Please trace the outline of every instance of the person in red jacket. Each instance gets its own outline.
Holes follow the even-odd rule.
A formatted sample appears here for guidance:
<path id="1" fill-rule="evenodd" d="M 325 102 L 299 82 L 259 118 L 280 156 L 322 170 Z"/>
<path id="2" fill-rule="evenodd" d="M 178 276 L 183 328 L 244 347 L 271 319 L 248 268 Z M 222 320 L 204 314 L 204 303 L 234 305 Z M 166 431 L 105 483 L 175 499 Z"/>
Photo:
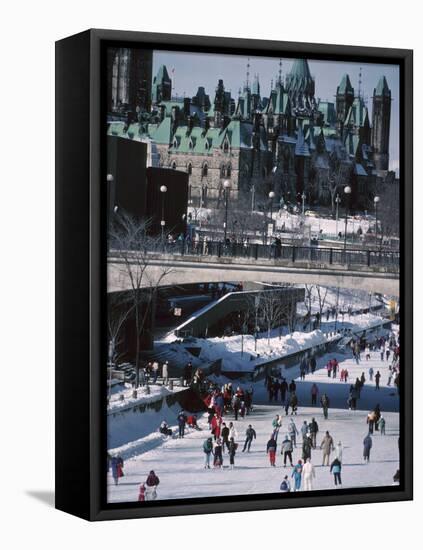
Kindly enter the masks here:
<path id="1" fill-rule="evenodd" d="M 221 417 L 220 417 L 216 414 L 215 414 L 212 419 L 211 424 L 211 431 L 214 437 L 214 441 L 220 438 L 221 428 Z"/>
<path id="2" fill-rule="evenodd" d="M 145 494 L 145 500 L 155 500 L 157 497 L 157 486 L 159 485 L 160 481 L 158 477 L 152 469 L 149 474 L 145 483 L 146 487 Z"/>
<path id="3" fill-rule="evenodd" d="M 146 488 L 144 483 L 143 482 L 140 486 L 139 491 L 138 501 L 140 502 L 144 502 L 145 500 L 145 492 Z"/>

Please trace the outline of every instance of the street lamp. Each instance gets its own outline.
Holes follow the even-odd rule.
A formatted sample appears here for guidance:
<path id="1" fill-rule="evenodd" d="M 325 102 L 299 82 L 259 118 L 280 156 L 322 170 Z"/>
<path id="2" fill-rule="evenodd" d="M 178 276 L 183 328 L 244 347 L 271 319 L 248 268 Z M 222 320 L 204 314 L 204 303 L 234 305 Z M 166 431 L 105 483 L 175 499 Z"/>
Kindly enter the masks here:
<path id="1" fill-rule="evenodd" d="M 379 196 L 375 196 L 374 198 L 375 216 L 375 241 L 377 246 L 378 230 L 378 225 L 377 208 L 379 201 L 380 203 L 380 198 Z"/>
<path id="2" fill-rule="evenodd" d="M 225 211 L 224 232 L 224 242 L 226 245 L 227 233 L 227 229 L 228 209 L 228 200 L 229 196 L 230 182 L 229 180 L 225 180 L 223 183 L 225 200 Z"/>
<path id="3" fill-rule="evenodd" d="M 164 230 L 165 226 L 164 211 L 164 205 L 165 195 L 167 191 L 167 187 L 164 185 L 163 184 L 160 188 L 160 192 L 162 193 L 162 204 L 161 223 L 160 221 L 161 229 L 161 234 L 162 242 L 164 242 Z"/>
<path id="4" fill-rule="evenodd" d="M 338 192 L 335 198 L 336 208 L 336 237 L 338 237 L 338 228 L 339 210 L 339 204 L 341 201 Z"/>
<path id="5" fill-rule="evenodd" d="M 304 190 L 301 196 L 302 202 L 302 214 L 304 217 L 305 209 L 305 202 L 306 196 L 304 192 Z"/>
<path id="6" fill-rule="evenodd" d="M 272 221 L 273 219 L 273 200 L 275 196 L 275 192 L 274 191 L 270 191 L 268 195 L 270 203 L 270 217 Z"/>
<path id="7" fill-rule="evenodd" d="M 346 196 L 345 220 L 345 224 L 344 245 L 344 253 L 346 253 L 347 237 L 347 232 L 348 216 L 349 196 L 351 193 L 351 187 L 347 185 L 347 186 L 344 187 L 344 192 Z"/>

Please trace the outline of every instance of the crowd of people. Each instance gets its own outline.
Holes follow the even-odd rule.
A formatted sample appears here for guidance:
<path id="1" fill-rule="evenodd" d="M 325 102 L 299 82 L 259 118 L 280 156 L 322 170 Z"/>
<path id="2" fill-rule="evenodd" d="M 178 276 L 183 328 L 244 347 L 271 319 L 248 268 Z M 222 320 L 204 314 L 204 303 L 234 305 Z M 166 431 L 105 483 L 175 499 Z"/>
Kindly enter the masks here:
<path id="1" fill-rule="evenodd" d="M 291 473 L 284 476 L 280 486 L 280 492 L 313 491 L 316 474 L 314 462 L 318 456 L 322 467 L 327 467 L 335 487 L 341 487 L 344 447 L 341 440 L 336 443 L 332 434 L 325 428 L 320 439 L 320 428 L 315 416 L 303 420 L 301 425 L 295 424 L 299 405 L 297 393 L 297 383 L 293 378 L 289 381 L 279 372 L 271 371 L 265 376 L 264 383 L 270 404 L 280 404 L 282 412 L 273 418 L 265 449 L 257 449 L 257 432 L 252 421 L 254 386 L 245 387 L 235 386 L 229 382 L 221 386 L 208 381 L 207 392 L 203 397 L 207 406 L 206 427 L 198 425 L 197 416 L 181 410 L 177 416 L 177 429 L 176 433 L 163 419 L 158 430 L 164 435 L 184 439 L 187 427 L 193 430 L 205 429 L 209 431 L 202 444 L 202 451 L 204 455 L 204 469 L 235 469 L 238 452 L 244 453 L 259 452 L 266 454 L 271 468 L 277 468 L 279 454 L 281 467 L 291 469 Z M 392 382 L 399 389 L 399 336 L 392 334 L 386 337 L 382 335 L 371 342 L 363 338 L 350 340 L 350 347 L 356 364 L 369 361 L 372 353 L 380 353 L 380 360 L 389 362 L 388 387 Z M 362 442 L 363 463 L 369 463 L 375 431 L 382 436 L 386 436 L 386 420 L 381 411 L 381 407 L 379 403 L 365 416 L 367 431 Z M 370 366 L 366 375 L 364 370 L 349 387 L 348 404 L 349 410 L 356 410 L 364 385 L 370 383 L 379 390 L 381 374 Z M 139 489 L 139 501 L 157 499 L 157 490 L 160 480 L 152 469 Z M 330 399 L 325 391 L 321 394 L 317 383 L 313 382 L 310 387 L 311 406 L 321 405 L 323 421 L 329 418 Z M 334 356 L 326 364 L 327 376 L 348 384 L 350 376 L 347 369 L 340 364 Z M 108 463 L 116 486 L 123 475 L 123 459 L 119 456 L 111 456 Z M 300 361 L 300 384 L 307 374 L 315 372 L 317 365 L 316 360 L 314 356 Z M 197 372 L 193 372 L 192 365 L 187 365 L 183 375 L 188 384 L 192 384 Z M 245 424 L 240 434 L 236 429 L 247 416 L 251 422 Z M 153 362 L 149 376 L 154 374 L 157 370 Z"/>

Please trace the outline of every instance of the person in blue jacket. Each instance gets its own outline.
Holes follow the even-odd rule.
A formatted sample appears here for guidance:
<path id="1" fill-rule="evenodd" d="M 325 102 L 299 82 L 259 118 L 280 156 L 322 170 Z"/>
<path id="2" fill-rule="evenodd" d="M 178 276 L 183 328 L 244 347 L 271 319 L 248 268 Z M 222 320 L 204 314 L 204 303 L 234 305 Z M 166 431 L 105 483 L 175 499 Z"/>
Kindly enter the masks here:
<path id="1" fill-rule="evenodd" d="M 118 455 L 119 456 L 113 456 L 110 461 L 110 463 L 112 471 L 112 476 L 114 480 L 115 485 L 118 485 L 118 482 L 119 478 L 123 476 L 123 467 L 124 463 L 122 457 Z"/>
<path id="2" fill-rule="evenodd" d="M 184 412 L 185 411 L 181 411 L 178 416 L 177 418 L 178 424 L 178 437 L 180 438 L 184 438 L 185 430 L 185 426 L 187 421 L 187 417 Z"/>
<path id="3" fill-rule="evenodd" d="M 335 486 L 340 485 L 342 485 L 341 475 L 341 471 L 342 467 L 341 462 L 337 459 L 339 458 L 335 458 L 330 467 L 330 472 L 333 473 Z"/>
<path id="4" fill-rule="evenodd" d="M 298 460 L 298 462 L 294 467 L 291 476 L 294 480 L 294 485 L 293 490 L 294 492 L 299 491 L 301 486 L 302 472 L 303 467 L 302 462 L 302 460 Z"/>

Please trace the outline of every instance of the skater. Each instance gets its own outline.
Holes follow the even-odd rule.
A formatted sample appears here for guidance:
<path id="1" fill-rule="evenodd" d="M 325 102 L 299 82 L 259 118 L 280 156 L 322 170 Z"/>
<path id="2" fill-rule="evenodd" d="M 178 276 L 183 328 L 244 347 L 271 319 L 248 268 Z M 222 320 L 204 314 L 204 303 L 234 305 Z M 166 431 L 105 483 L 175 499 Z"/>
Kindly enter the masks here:
<path id="1" fill-rule="evenodd" d="M 119 478 L 124 476 L 123 469 L 124 463 L 122 457 L 119 455 L 111 457 L 111 460 L 112 476 L 114 480 L 115 485 L 117 486 L 118 484 Z"/>
<path id="2" fill-rule="evenodd" d="M 369 374 L 369 379 L 372 383 L 373 380 L 374 370 L 372 367 L 370 367 L 368 372 Z"/>
<path id="3" fill-rule="evenodd" d="M 312 406 L 317 404 L 317 399 L 319 391 L 318 387 L 316 383 L 313 383 L 312 387 L 311 388 L 311 404 Z"/>
<path id="4" fill-rule="evenodd" d="M 140 502 L 144 502 L 145 500 L 145 494 L 146 488 L 144 483 L 143 482 L 140 486 L 139 490 L 138 501 Z"/>
<path id="5" fill-rule="evenodd" d="M 297 415 L 298 401 L 295 391 L 291 394 L 290 400 L 291 412 L 291 416 L 293 415 Z"/>
<path id="6" fill-rule="evenodd" d="M 378 425 L 380 432 L 381 435 L 385 435 L 385 420 L 382 414 L 379 420 Z"/>
<path id="7" fill-rule="evenodd" d="M 311 459 L 311 452 L 312 446 L 311 439 L 307 436 L 306 436 L 303 441 L 302 446 L 302 459 L 303 459 L 305 463 L 307 459 Z"/>
<path id="8" fill-rule="evenodd" d="M 162 369 L 163 385 L 166 385 L 167 387 L 169 380 L 169 362 L 166 360 L 164 364 L 162 365 Z"/>
<path id="9" fill-rule="evenodd" d="M 309 364 L 311 373 L 314 374 L 314 373 L 316 369 L 316 360 L 314 356 L 311 356 Z"/>
<path id="10" fill-rule="evenodd" d="M 227 423 L 222 423 L 221 433 L 222 443 L 222 451 L 225 452 L 225 446 L 229 451 L 229 429 L 226 424 Z"/>
<path id="11" fill-rule="evenodd" d="M 183 410 L 179 414 L 177 419 L 178 423 L 178 438 L 184 438 L 186 422 L 187 422 L 187 418 Z"/>
<path id="12" fill-rule="evenodd" d="M 222 443 L 220 438 L 213 443 L 214 462 L 213 460 L 213 464 L 216 469 L 217 468 L 221 469 L 223 466 L 222 447 Z"/>
<path id="13" fill-rule="evenodd" d="M 290 492 L 291 488 L 289 480 L 287 475 L 286 475 L 283 480 L 280 486 L 280 491 L 284 493 Z"/>
<path id="14" fill-rule="evenodd" d="M 300 434 L 299 433 L 293 419 L 291 419 L 288 428 L 288 432 L 292 443 L 295 448 L 296 446 L 296 435 Z"/>
<path id="15" fill-rule="evenodd" d="M 282 421 L 279 415 L 276 415 L 272 422 L 273 434 L 275 440 L 277 440 L 278 434 L 280 429 L 282 425 Z"/>
<path id="16" fill-rule="evenodd" d="M 341 471 L 342 467 L 340 460 L 337 458 L 335 458 L 330 467 L 330 472 L 333 473 L 335 486 L 340 485 L 342 485 L 341 475 Z"/>
<path id="17" fill-rule="evenodd" d="M 242 452 L 246 452 L 244 451 L 250 452 L 251 442 L 252 444 L 253 439 L 256 439 L 256 433 L 251 424 L 247 427 L 246 433 L 246 437 L 244 445 Z"/>
<path id="18" fill-rule="evenodd" d="M 164 420 L 160 423 L 159 432 L 163 434 L 163 435 L 170 436 L 172 435 L 172 429 L 170 429 L 166 421 Z"/>
<path id="19" fill-rule="evenodd" d="M 370 411 L 367 416 L 367 422 L 369 429 L 369 434 L 373 434 L 375 424 L 376 420 L 376 415 L 374 411 Z"/>
<path id="20" fill-rule="evenodd" d="M 323 414 L 325 419 L 328 419 L 328 411 L 330 403 L 328 396 L 324 393 L 321 398 L 320 402 L 323 409 Z"/>
<path id="21" fill-rule="evenodd" d="M 294 478 L 294 486 L 293 491 L 296 492 L 300 490 L 301 484 L 302 472 L 303 468 L 302 461 L 298 459 L 298 462 L 295 467 L 294 467 L 292 472 L 291 477 Z"/>
<path id="22" fill-rule="evenodd" d="M 306 437 L 307 437 L 309 432 L 309 428 L 306 420 L 305 420 L 302 425 L 300 430 L 302 437 L 303 442 Z"/>
<path id="23" fill-rule="evenodd" d="M 315 469 L 311 462 L 311 458 L 307 458 L 304 464 L 302 472 L 303 476 L 303 485 L 304 491 L 309 491 L 313 490 L 313 481 L 315 477 Z"/>
<path id="24" fill-rule="evenodd" d="M 153 470 L 151 470 L 149 474 L 145 483 L 146 487 L 145 496 L 145 500 L 149 501 L 150 500 L 155 500 L 157 497 L 157 486 L 159 485 L 160 481 Z"/>
<path id="25" fill-rule="evenodd" d="M 229 453 L 230 465 L 230 469 L 234 469 L 235 461 L 234 463 L 236 451 L 238 447 L 238 446 L 237 442 L 236 444 L 233 438 L 231 438 L 229 444 Z"/>
<path id="26" fill-rule="evenodd" d="M 203 446 L 203 450 L 205 454 L 205 463 L 204 468 L 206 469 L 210 469 L 210 462 L 211 456 L 213 453 L 213 441 L 212 437 L 210 437 L 204 442 Z"/>
<path id="27" fill-rule="evenodd" d="M 368 463 L 370 460 L 370 451 L 372 447 L 372 439 L 369 433 L 363 440 L 363 457 L 364 461 Z"/>
<path id="28" fill-rule="evenodd" d="M 285 378 L 283 378 L 280 384 L 280 390 L 281 400 L 282 404 L 285 404 L 286 398 L 286 394 L 288 390 L 288 385 Z"/>
<path id="29" fill-rule="evenodd" d="M 342 462 L 343 450 L 343 446 L 341 441 L 339 441 L 336 446 L 335 449 L 335 455 L 336 459 L 338 459 L 341 464 Z"/>
<path id="30" fill-rule="evenodd" d="M 269 456 L 270 466 L 275 467 L 276 466 L 275 461 L 277 446 L 278 445 L 272 435 L 271 437 L 267 444 L 266 451 Z"/>
<path id="31" fill-rule="evenodd" d="M 233 422 L 230 422 L 229 425 L 229 441 L 232 437 L 235 441 L 237 437 L 237 433 L 233 424 Z"/>
<path id="32" fill-rule="evenodd" d="M 309 425 L 309 430 L 311 437 L 313 449 L 316 449 L 317 432 L 319 431 L 318 424 L 313 416 L 312 420 Z"/>
<path id="33" fill-rule="evenodd" d="M 326 431 L 325 437 L 324 437 L 320 446 L 320 447 L 323 451 L 323 457 L 322 464 L 324 467 L 325 463 L 329 466 L 330 453 L 334 450 L 334 446 L 333 439 L 329 432 L 330 431 Z"/>
<path id="34" fill-rule="evenodd" d="M 282 447 L 281 454 L 283 454 L 284 467 L 286 467 L 286 463 L 288 457 L 290 464 L 291 468 L 293 465 L 292 457 L 293 447 L 292 442 L 286 434 L 285 438 L 282 443 Z"/>

